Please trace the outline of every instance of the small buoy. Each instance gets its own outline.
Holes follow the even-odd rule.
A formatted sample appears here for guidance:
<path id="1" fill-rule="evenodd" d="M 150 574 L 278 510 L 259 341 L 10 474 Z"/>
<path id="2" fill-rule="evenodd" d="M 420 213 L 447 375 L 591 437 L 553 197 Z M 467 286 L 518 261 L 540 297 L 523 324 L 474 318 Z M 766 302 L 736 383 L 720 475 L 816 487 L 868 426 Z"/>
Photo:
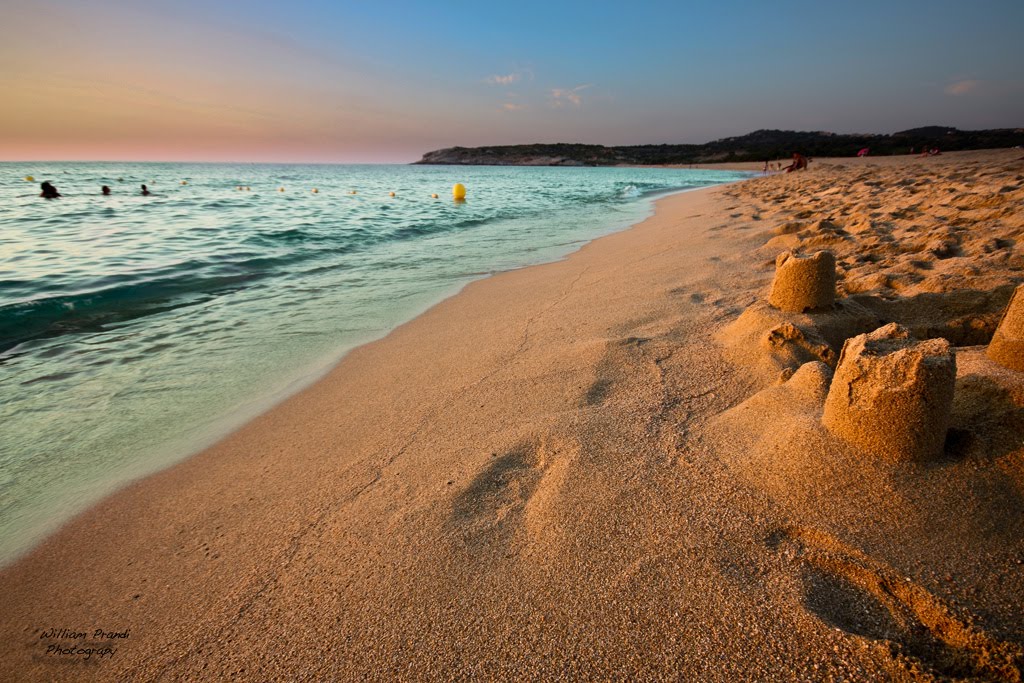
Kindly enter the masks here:
<path id="1" fill-rule="evenodd" d="M 245 189 L 247 191 L 251 191 L 251 187 L 250 186 L 246 186 Z"/>
<path id="2" fill-rule="evenodd" d="M 31 175 L 26 175 L 28 176 L 25 176 L 24 180 L 30 182 L 34 182 L 35 178 Z"/>
<path id="3" fill-rule="evenodd" d="M 431 196 L 432 198 L 436 199 L 438 198 L 438 194 L 436 193 L 432 193 Z"/>
<path id="4" fill-rule="evenodd" d="M 285 192 L 285 188 L 283 187 L 279 187 L 278 190 L 280 192 Z"/>
<path id="5" fill-rule="evenodd" d="M 396 195 L 397 194 L 393 191 L 389 192 L 389 194 L 390 197 L 395 197 Z"/>
<path id="6" fill-rule="evenodd" d="M 188 182 L 184 180 L 182 180 L 180 184 L 183 186 L 188 185 Z"/>
<path id="7" fill-rule="evenodd" d="M 317 188 L 313 188 L 312 191 L 313 194 L 318 193 L 318 189 Z"/>
<path id="8" fill-rule="evenodd" d="M 461 183 L 456 183 L 452 189 L 453 198 L 457 200 L 464 200 L 466 196 L 466 190 L 465 186 Z"/>

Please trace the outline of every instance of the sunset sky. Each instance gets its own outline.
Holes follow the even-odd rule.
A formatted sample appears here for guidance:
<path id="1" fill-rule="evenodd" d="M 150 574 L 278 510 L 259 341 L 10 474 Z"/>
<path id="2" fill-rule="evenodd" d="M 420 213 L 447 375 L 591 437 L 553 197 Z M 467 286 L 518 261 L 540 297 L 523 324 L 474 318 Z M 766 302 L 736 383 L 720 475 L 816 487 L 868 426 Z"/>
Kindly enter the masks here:
<path id="1" fill-rule="evenodd" d="M 77 0 L 7 4 L 0 12 L 0 160 L 28 159 L 375 162 L 408 162 L 437 147 L 560 141 L 611 144 L 698 142 L 769 128 L 847 132 L 889 132 L 933 123 L 967 129 L 1024 126 L 1024 1 L 986 1 L 705 3 L 539 2 L 479 3 L 345 2 L 146 2 Z"/>

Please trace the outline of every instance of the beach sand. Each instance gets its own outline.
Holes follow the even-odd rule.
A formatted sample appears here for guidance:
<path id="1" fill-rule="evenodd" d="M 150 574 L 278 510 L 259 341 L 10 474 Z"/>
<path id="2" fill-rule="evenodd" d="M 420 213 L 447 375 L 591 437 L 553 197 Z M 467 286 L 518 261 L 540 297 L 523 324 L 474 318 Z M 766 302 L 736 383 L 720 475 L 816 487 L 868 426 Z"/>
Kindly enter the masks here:
<path id="1" fill-rule="evenodd" d="M 561 262 L 504 273 L 473 284 L 381 340 L 355 350 L 326 376 L 213 447 L 104 501 L 0 574 L 0 624 L 9 646 L 0 666 L 3 680 L 421 680 L 425 679 L 920 680 L 955 678 L 1020 681 L 1024 639 L 1024 375 L 995 363 L 984 351 L 1016 286 L 1024 281 L 1024 165 L 1017 150 L 811 163 L 811 170 L 675 195 L 658 201 L 656 215 L 627 231 L 598 239 Z M 948 338 L 956 372 L 952 407 L 922 427 L 949 430 L 940 451 L 905 461 L 868 451 L 820 420 L 845 341 L 894 321 L 913 338 Z M 786 314 L 765 303 L 780 252 L 836 256 L 836 305 Z M 117 649 L 103 659 L 46 654 L 53 642 Z M 88 632 L 81 641 L 40 638 L 51 628 Z M 910 372 L 909 399 L 931 379 Z M 129 633 L 120 640 L 93 638 L 94 629 Z M 869 399 L 890 386 L 871 374 Z"/>

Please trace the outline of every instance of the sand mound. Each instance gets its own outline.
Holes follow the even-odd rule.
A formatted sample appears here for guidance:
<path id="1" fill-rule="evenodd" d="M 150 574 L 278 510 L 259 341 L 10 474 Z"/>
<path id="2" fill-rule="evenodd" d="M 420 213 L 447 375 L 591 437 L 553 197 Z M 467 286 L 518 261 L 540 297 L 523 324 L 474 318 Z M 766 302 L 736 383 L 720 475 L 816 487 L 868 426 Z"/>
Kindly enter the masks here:
<path id="1" fill-rule="evenodd" d="M 988 356 L 1008 368 L 1018 371 L 1024 371 L 1024 284 L 1016 289 L 988 347 Z"/>
<path id="2" fill-rule="evenodd" d="M 803 257 L 788 251 L 780 254 L 776 260 L 776 273 L 768 299 L 770 304 L 784 311 L 801 313 L 810 310 L 831 308 L 835 300 L 836 277 L 835 270 L 835 257 L 828 251 L 819 251 L 810 256 Z"/>
<path id="3" fill-rule="evenodd" d="M 1024 373 L 1008 369 L 991 359 L 986 353 L 985 347 L 957 348 L 958 375 L 954 397 L 947 451 L 952 457 L 979 460 L 991 460 L 1024 448 Z"/>
<path id="4" fill-rule="evenodd" d="M 854 470 L 852 457 L 846 451 L 844 444 L 824 429 L 820 420 L 832 373 L 831 368 L 823 362 L 813 361 L 801 365 L 788 379 L 760 391 L 742 403 L 715 417 L 703 435 L 719 458 L 751 485 L 799 509 L 817 498 L 837 495 L 849 485 L 843 483 Z"/>
<path id="5" fill-rule="evenodd" d="M 718 335 L 719 341 L 724 345 L 731 360 L 754 371 L 765 385 L 774 382 L 783 370 L 794 370 L 807 362 L 820 361 L 834 368 L 839 356 L 839 351 L 847 338 L 878 328 L 884 322 L 876 314 L 854 301 L 845 300 L 836 302 L 831 310 L 802 313 L 783 312 L 762 300 L 751 305 L 735 321 L 724 328 Z"/>
<path id="6" fill-rule="evenodd" d="M 845 344 L 824 408 L 823 423 L 831 432 L 868 452 L 895 460 L 923 461 L 941 455 L 948 426 L 956 374 L 955 356 L 948 341 L 941 339 L 918 341 L 912 338 L 906 329 L 896 324 L 889 324 L 871 333 L 853 338 Z"/>

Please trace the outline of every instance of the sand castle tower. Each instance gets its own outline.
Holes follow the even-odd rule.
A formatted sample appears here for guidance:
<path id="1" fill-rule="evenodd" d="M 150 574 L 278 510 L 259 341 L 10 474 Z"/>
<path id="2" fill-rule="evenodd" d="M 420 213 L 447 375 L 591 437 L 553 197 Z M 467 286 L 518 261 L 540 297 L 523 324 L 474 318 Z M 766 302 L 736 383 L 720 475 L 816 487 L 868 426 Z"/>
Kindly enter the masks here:
<path id="1" fill-rule="evenodd" d="M 801 313 L 808 310 L 831 308 L 834 303 L 836 286 L 835 256 L 829 251 L 819 251 L 810 256 L 802 257 L 788 251 L 780 254 L 776 260 L 776 271 L 768 301 L 773 306 L 783 311 Z"/>
<path id="2" fill-rule="evenodd" d="M 870 453 L 893 460 L 922 461 L 937 457 L 942 453 L 952 404 L 956 374 L 955 356 L 949 342 L 943 339 L 915 340 L 903 326 L 892 323 L 870 333 L 851 338 L 845 344 L 824 406 L 823 423 L 831 432 Z"/>
<path id="3" fill-rule="evenodd" d="M 987 349 L 987 355 L 993 360 L 1010 369 L 1024 372 L 1024 285 L 1020 285 L 1016 289 Z"/>

